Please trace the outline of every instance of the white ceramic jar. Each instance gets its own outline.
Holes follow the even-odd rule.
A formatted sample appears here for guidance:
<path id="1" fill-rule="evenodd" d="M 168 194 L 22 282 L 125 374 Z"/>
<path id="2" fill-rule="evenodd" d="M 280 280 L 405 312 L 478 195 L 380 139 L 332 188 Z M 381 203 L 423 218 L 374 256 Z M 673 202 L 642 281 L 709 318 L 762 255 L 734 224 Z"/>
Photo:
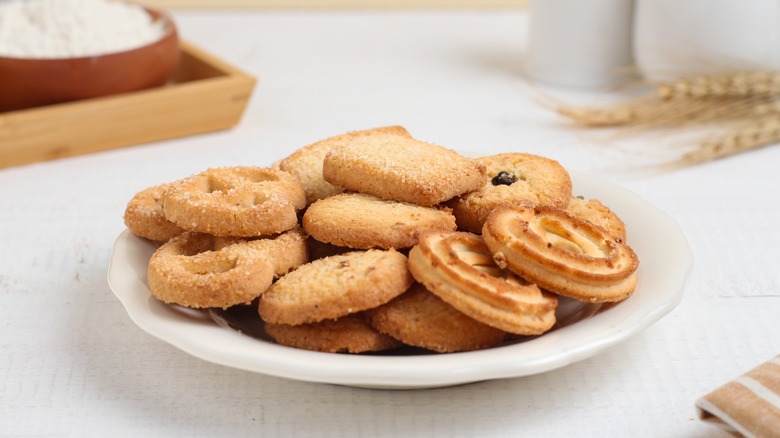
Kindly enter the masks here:
<path id="1" fill-rule="evenodd" d="M 632 64 L 632 29 L 634 0 L 531 0 L 529 7 L 529 25 L 528 44 L 524 62 L 525 74 L 532 79 L 550 84 L 592 88 L 608 87 L 616 84 L 626 77 L 626 71 Z"/>
<path id="2" fill-rule="evenodd" d="M 780 69 L 780 0 L 637 0 L 634 30 L 634 57 L 638 68 L 646 79 L 658 81 L 699 74 L 712 74 L 731 70 Z"/>

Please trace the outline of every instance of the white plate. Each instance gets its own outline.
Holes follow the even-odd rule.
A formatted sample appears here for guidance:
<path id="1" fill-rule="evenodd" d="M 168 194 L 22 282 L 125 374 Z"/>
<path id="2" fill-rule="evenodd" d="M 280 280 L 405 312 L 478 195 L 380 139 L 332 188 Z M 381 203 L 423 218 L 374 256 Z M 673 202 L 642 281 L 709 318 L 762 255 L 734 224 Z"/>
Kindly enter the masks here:
<path id="1" fill-rule="evenodd" d="M 109 285 L 135 323 L 150 334 L 198 358 L 226 366 L 296 380 L 375 388 L 418 388 L 448 386 L 484 380 L 518 377 L 549 371 L 595 355 L 638 334 L 670 311 L 680 302 L 693 262 L 692 252 L 682 232 L 671 218 L 624 189 L 591 177 L 572 173 L 575 194 L 597 198 L 619 214 L 627 226 L 630 244 L 640 259 L 638 288 L 630 298 L 618 304 L 598 308 L 569 300 L 562 302 L 558 316 L 565 323 L 542 336 L 510 342 L 499 347 L 479 351 L 448 354 L 420 354 L 414 351 L 384 355 L 352 355 L 315 352 L 284 347 L 248 334 L 253 329 L 243 326 L 243 332 L 229 328 L 218 315 L 163 304 L 151 296 L 146 281 L 147 263 L 156 246 L 125 231 L 116 239 L 108 274 Z M 243 316 L 227 315 L 228 320 L 255 314 L 251 311 Z"/>

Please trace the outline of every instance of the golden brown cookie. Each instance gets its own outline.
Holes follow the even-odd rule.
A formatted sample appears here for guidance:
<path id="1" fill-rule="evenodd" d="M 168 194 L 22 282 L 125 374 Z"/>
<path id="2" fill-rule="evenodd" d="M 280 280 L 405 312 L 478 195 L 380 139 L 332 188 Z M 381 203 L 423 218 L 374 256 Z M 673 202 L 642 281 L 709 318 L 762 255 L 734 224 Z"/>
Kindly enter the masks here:
<path id="1" fill-rule="evenodd" d="M 166 183 L 148 188 L 136 194 L 128 203 L 124 215 L 124 221 L 129 230 L 136 235 L 142 237 L 155 241 L 164 242 L 185 231 L 181 227 L 166 219 L 163 210 L 163 204 L 162 199 L 170 184 Z"/>
<path id="2" fill-rule="evenodd" d="M 476 159 L 486 167 L 486 176 L 479 189 L 466 194 L 449 202 L 457 221 L 459 229 L 479 234 L 488 215 L 492 210 L 500 206 L 510 206 L 519 204 L 550 205 L 565 208 L 572 196 L 572 185 L 569 173 L 557 161 L 541 156 L 525 153 L 505 153 Z"/>
<path id="3" fill-rule="evenodd" d="M 626 299 L 635 290 L 637 279 L 635 273 L 639 263 L 637 256 L 629 246 L 620 242 L 603 229 L 575 216 L 563 209 L 542 206 L 533 208 L 527 207 L 501 207 L 493 211 L 484 225 L 483 232 L 484 241 L 493 253 L 497 263 L 508 268 L 519 275 L 543 288 L 564 296 L 587 302 L 616 302 Z"/>
<path id="4" fill-rule="evenodd" d="M 282 345 L 309 350 L 337 353 L 341 352 L 352 353 L 362 353 L 387 350 L 401 346 L 400 342 L 389 336 L 381 333 L 369 325 L 361 314 L 351 314 L 334 320 L 327 320 L 315 323 L 294 326 L 290 325 L 265 323 L 265 330 L 276 342 Z"/>
<path id="5" fill-rule="evenodd" d="M 215 250 L 219 250 L 233 244 L 238 243 L 245 245 L 247 249 L 264 258 L 273 266 L 275 278 L 279 277 L 309 261 L 309 249 L 307 237 L 300 226 L 279 235 L 265 238 L 249 238 L 221 237 L 215 239 Z"/>
<path id="6" fill-rule="evenodd" d="M 324 158 L 330 149 L 343 143 L 377 134 L 385 134 L 411 138 L 409 132 L 401 126 L 388 126 L 359 131 L 355 131 L 325 139 L 301 148 L 282 160 L 278 164 L 279 169 L 286 171 L 298 177 L 303 186 L 308 205 L 316 201 L 342 192 L 343 188 L 332 185 L 323 179 L 322 172 Z"/>
<path id="7" fill-rule="evenodd" d="M 420 236 L 417 245 L 409 252 L 409 269 L 415 279 L 440 298 L 458 310 L 483 323 L 507 332 L 522 335 L 538 335 L 550 329 L 555 324 L 555 310 L 557 306 L 557 297 L 542 291 L 534 284 L 529 284 L 508 271 L 502 269 L 493 261 L 492 254 L 479 236 L 471 233 L 457 232 L 425 231 Z"/>
<path id="8" fill-rule="evenodd" d="M 157 249 L 150 259 L 148 267 L 148 284 L 152 294 L 161 301 L 196 308 L 218 307 L 223 308 L 252 301 L 267 289 L 272 283 L 275 268 L 269 261 L 252 250 L 243 242 L 232 244 L 217 250 L 215 236 L 192 232 L 186 232 L 171 239 Z"/>
<path id="9" fill-rule="evenodd" d="M 443 208 L 425 207 L 414 204 L 385 200 L 361 193 L 345 193 L 319 200 L 308 207 L 302 220 L 304 230 L 318 241 L 340 246 L 361 249 L 376 248 L 387 249 L 394 248 L 398 249 L 411 247 L 416 243 L 419 232 L 428 229 L 434 229 L 454 231 L 456 227 L 455 220 L 449 209 Z"/>
<path id="10" fill-rule="evenodd" d="M 484 166 L 453 151 L 437 145 L 395 135 L 379 134 L 352 140 L 331 149 L 325 157 L 323 164 L 323 176 L 326 181 L 353 191 L 369 194 L 383 199 L 394 200 L 426 206 L 434 205 L 480 187 L 484 182 Z"/>
<path id="11" fill-rule="evenodd" d="M 574 215 L 603 228 L 622 242 L 626 242 L 627 234 L 625 225 L 621 218 L 597 199 L 585 199 L 582 197 L 573 197 L 570 201 L 567 210 Z"/>
<path id="12" fill-rule="evenodd" d="M 426 289 L 421 283 L 415 283 L 408 291 L 388 303 L 365 312 L 369 322 L 374 328 L 406 344 L 442 353 L 483 349 L 496 345 L 504 339 L 506 333 L 500 330 L 474 320 L 451 306 Z"/>
<path id="13" fill-rule="evenodd" d="M 282 277 L 264 294 L 259 305 L 259 314 L 264 321 L 276 324 L 296 325 L 334 319 L 381 305 L 404 292 L 413 283 L 406 265 L 407 258 L 396 250 L 369 250 L 367 251 L 356 251 L 315 260 L 302 266 Z"/>
<path id="14" fill-rule="evenodd" d="M 166 218 L 185 229 L 219 236 L 250 237 L 268 235 L 290 230 L 298 224 L 297 211 L 305 207 L 305 196 L 302 186 L 296 177 L 284 171 L 266 168 L 240 167 L 213 168 L 173 183 L 166 193 L 164 199 L 164 210 Z"/>

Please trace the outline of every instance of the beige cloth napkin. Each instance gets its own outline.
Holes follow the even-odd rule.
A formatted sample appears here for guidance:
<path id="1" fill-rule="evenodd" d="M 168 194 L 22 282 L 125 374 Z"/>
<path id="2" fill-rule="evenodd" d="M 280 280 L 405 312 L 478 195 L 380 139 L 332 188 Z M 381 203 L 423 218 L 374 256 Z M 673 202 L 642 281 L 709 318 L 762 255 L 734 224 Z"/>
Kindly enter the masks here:
<path id="1" fill-rule="evenodd" d="M 762 438 L 773 437 L 780 437 L 780 355 L 773 358 L 711 392 L 695 402 L 699 418 L 733 434 L 739 436 Z"/>

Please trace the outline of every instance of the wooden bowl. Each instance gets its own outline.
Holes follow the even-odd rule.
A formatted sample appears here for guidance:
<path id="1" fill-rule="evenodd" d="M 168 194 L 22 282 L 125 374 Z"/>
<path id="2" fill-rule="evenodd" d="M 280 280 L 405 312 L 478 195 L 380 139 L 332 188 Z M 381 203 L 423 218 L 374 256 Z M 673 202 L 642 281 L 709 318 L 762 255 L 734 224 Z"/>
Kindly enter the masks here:
<path id="1" fill-rule="evenodd" d="M 178 65 L 180 57 L 179 39 L 175 25 L 168 15 L 152 9 L 146 9 L 154 20 L 163 20 L 167 31 L 162 38 L 148 45 L 134 49 L 96 56 L 37 59 L 0 56 L 0 111 L 17 110 L 144 89 L 163 85 L 170 80 Z"/>

